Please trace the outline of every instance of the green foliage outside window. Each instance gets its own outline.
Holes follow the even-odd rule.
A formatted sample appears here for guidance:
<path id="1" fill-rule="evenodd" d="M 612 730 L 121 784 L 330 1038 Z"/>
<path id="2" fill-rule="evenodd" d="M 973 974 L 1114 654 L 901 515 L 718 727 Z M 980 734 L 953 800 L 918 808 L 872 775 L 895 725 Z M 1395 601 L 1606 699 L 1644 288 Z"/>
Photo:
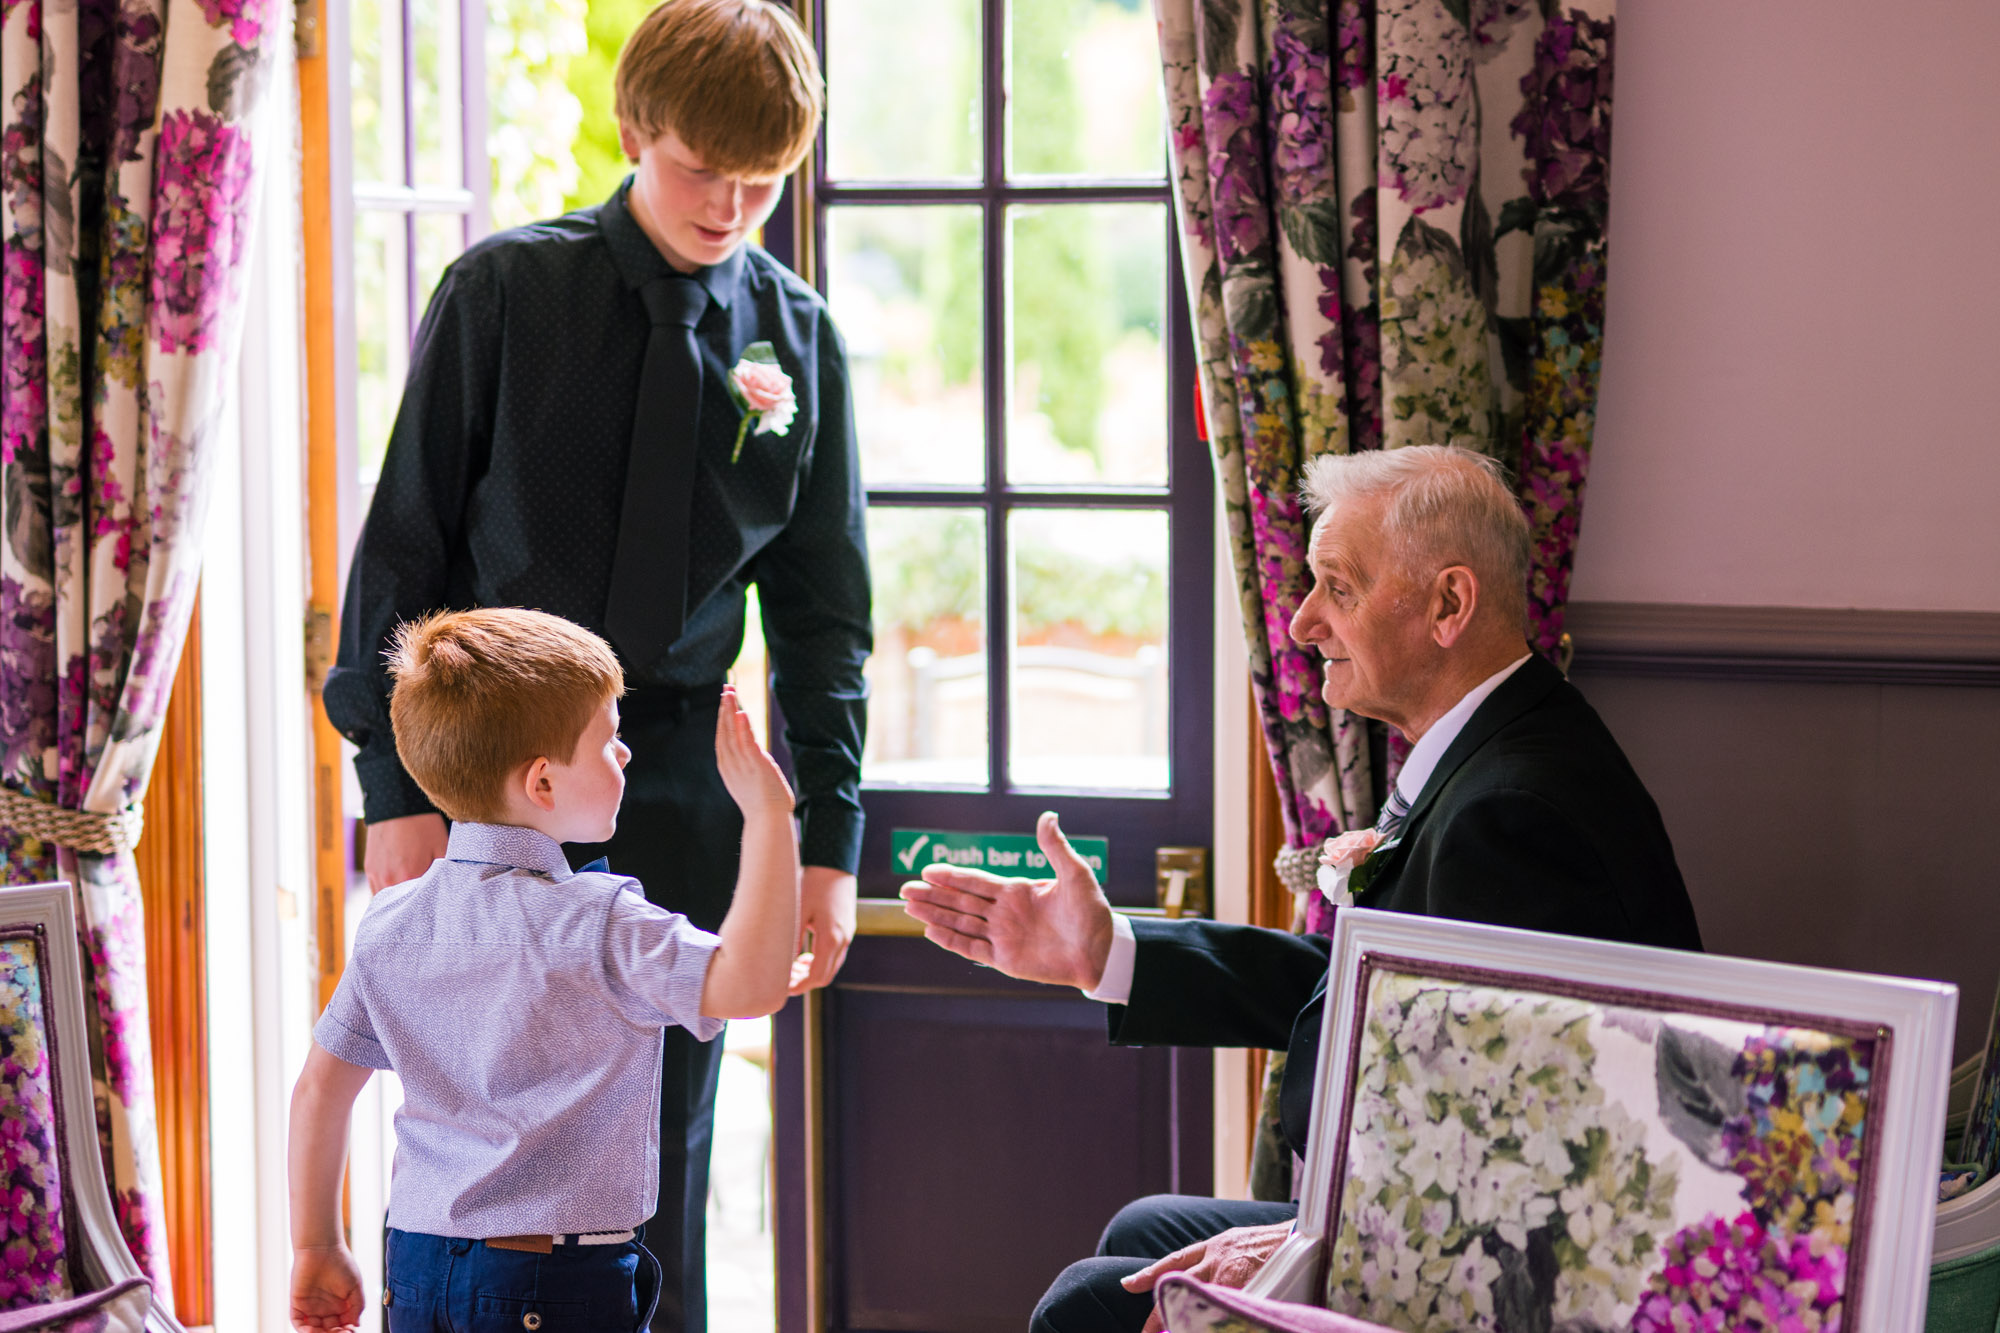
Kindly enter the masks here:
<path id="1" fill-rule="evenodd" d="M 1119 551 L 1097 560 L 1028 543 L 1015 551 L 1015 602 L 1021 609 L 1018 632 L 1030 642 L 1064 625 L 1077 625 L 1094 635 L 1115 635 L 1157 643 L 1165 631 L 1165 571 L 1157 562 Z M 971 511 L 946 511 L 934 520 L 874 525 L 870 534 L 877 623 L 918 626 L 951 620 L 983 619 L 983 516 Z"/>
<path id="2" fill-rule="evenodd" d="M 588 0 L 585 24 L 586 49 L 569 64 L 566 75 L 567 88 L 581 106 L 583 114 L 572 147 L 578 177 L 564 204 L 571 209 L 592 205 L 608 197 L 631 168 L 620 147 L 614 107 L 613 82 L 617 57 L 626 37 L 653 6 L 655 0 Z"/>
<path id="3" fill-rule="evenodd" d="M 656 0 L 487 0 L 495 226 L 512 225 L 600 202 L 630 170 L 619 145 L 611 83 L 622 42 Z M 1013 214 L 1011 309 L 1014 391 L 1031 382 L 1036 400 L 1016 408 L 1045 413 L 1064 447 L 1095 454 L 1107 351 L 1119 337 L 1141 327 L 1158 337 L 1157 257 L 1117 252 L 1078 210 L 1043 205 Z M 1036 110 L 1013 120 L 1010 167 L 1016 176 L 1066 172 L 1103 157 L 1079 95 L 1076 64 L 1063 43 L 1090 22 L 1151 22 L 1136 0 L 1012 0 L 1010 75 L 1018 102 Z M 1095 633 L 1155 639 L 1164 631 L 1163 571 L 1142 560 L 1119 556 L 1098 563 L 1031 548 L 1018 552 L 1015 575 L 1025 634 L 1073 623 Z M 982 615 L 979 593 L 983 550 L 975 517 L 903 536 L 875 552 L 877 617 L 910 625 Z M 895 256 L 929 313 L 948 381 L 970 380 L 981 354 L 979 231 L 976 216 L 964 215 L 932 230 L 919 249 Z M 908 111 L 894 81 L 872 81 L 861 98 L 847 89 L 849 114 L 893 127 Z M 1155 125 L 1140 121 L 1140 134 L 1158 136 Z"/>
<path id="4" fill-rule="evenodd" d="M 578 185 L 578 165 L 573 148 L 589 121 L 585 108 L 569 87 L 573 67 L 590 59 L 585 44 L 586 10 L 599 7 L 584 0 L 487 0 L 487 82 L 489 105 L 488 150 L 492 165 L 492 217 L 497 230 L 565 212 Z"/>
<path id="5" fill-rule="evenodd" d="M 1017 394 L 1025 377 L 1035 385 L 1037 402 L 1016 404 L 1016 410 L 1040 410 L 1048 416 L 1056 436 L 1066 447 L 1096 456 L 1097 420 L 1103 389 L 1103 359 L 1112 337 L 1110 301 L 1101 238 L 1092 230 L 1077 228 L 1062 208 L 1019 210 L 1015 216 L 1012 256 L 1013 382 Z M 1078 18 L 1103 0 L 1013 0 L 1011 78 L 1018 103 L 1036 113 L 1011 117 L 1011 163 L 1016 176 L 1071 171 L 1084 130 L 1071 61 L 1064 60 L 1064 41 L 1078 25 Z"/>

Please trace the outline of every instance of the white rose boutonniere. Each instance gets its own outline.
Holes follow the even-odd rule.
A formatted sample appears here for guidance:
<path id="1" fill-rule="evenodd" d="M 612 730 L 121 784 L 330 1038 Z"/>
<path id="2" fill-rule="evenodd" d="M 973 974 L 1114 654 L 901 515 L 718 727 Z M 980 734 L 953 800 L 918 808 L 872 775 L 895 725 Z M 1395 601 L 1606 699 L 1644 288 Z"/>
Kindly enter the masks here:
<path id="1" fill-rule="evenodd" d="M 761 340 L 746 347 L 741 358 L 728 375 L 732 396 L 744 414 L 732 449 L 731 463 L 737 462 L 753 421 L 758 434 L 785 435 L 796 413 L 797 404 L 791 380 L 780 367 L 772 343 Z"/>

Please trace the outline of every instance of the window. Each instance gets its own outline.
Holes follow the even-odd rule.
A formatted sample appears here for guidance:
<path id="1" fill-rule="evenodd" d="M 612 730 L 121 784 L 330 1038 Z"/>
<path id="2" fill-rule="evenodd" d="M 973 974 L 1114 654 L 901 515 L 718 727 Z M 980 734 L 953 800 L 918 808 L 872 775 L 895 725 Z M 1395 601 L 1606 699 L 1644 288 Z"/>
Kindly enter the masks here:
<path id="1" fill-rule="evenodd" d="M 352 414 L 356 481 L 370 484 L 379 470 L 403 384 L 410 344 L 425 304 L 445 266 L 488 227 L 489 182 L 484 134 L 485 109 L 484 0 L 355 0 L 348 12 L 352 205 L 350 275 L 352 298 Z"/>
<path id="2" fill-rule="evenodd" d="M 1126 901 L 1150 896 L 1152 845 L 1205 837 L 1208 820 L 1212 533 L 1210 465 L 1192 426 L 1193 370 L 1166 170 L 1157 35 L 1145 0 L 825 0 L 813 16 L 830 87 L 827 123 L 812 169 L 810 220 L 820 282 L 848 344 L 869 500 L 877 631 L 865 776 L 869 819 L 864 871 L 887 868 L 890 831 L 912 826 L 1024 830 L 1057 793 L 1069 830 L 1113 837 L 1112 880 Z"/>
<path id="3" fill-rule="evenodd" d="M 584 109 L 570 80 L 571 66 L 587 52 L 585 0 L 355 0 L 348 12 L 347 153 L 335 157 L 350 175 L 343 289 L 350 296 L 341 333 L 347 368 L 341 425 L 356 514 L 364 512 L 402 393 L 412 338 L 443 270 L 467 247 L 490 231 L 556 215 L 602 196 L 602 168 L 587 182 L 578 162 L 606 134 L 580 135 Z"/>

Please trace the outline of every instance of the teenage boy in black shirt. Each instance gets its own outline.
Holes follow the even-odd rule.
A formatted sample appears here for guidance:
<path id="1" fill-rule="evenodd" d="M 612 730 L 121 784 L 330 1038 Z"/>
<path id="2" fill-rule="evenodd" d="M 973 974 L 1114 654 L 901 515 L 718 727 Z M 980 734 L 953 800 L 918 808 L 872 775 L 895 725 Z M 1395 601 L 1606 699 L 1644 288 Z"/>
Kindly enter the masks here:
<path id="1" fill-rule="evenodd" d="M 865 719 L 864 663 L 872 645 L 864 509 L 843 346 L 819 295 L 746 239 L 764 222 L 818 129 L 823 85 L 810 42 L 788 12 L 767 0 L 666 0 L 635 29 L 619 59 L 615 103 L 633 175 L 605 204 L 485 239 L 446 270 L 414 343 L 406 389 L 349 578 L 338 663 L 323 693 L 329 717 L 355 745 L 368 829 L 366 869 L 374 889 L 417 876 L 445 852 L 446 824 L 398 760 L 388 720 L 384 652 L 397 625 L 436 609 L 523 605 L 602 631 L 619 651 L 629 684 L 621 730 L 633 753 L 623 819 L 611 843 L 571 850 L 573 865 L 602 853 L 660 902 L 712 931 L 724 915 L 735 878 L 741 818 L 719 779 L 710 741 L 723 677 L 742 644 L 746 585 L 755 581 L 799 789 L 803 871 L 800 943 L 813 945 L 802 989 L 825 985 L 839 968 L 853 932 L 861 821 L 858 788 Z M 705 1329 L 704 1221 L 710 1136 L 721 1046 L 669 1031 L 663 1074 L 659 1208 L 645 1239 L 666 1270 L 653 1328 Z"/>

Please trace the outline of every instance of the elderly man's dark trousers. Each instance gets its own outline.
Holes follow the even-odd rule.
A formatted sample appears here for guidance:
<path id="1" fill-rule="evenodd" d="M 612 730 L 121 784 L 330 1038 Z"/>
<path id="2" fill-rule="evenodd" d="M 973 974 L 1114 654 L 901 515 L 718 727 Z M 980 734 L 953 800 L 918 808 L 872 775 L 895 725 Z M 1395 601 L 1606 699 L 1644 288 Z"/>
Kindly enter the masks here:
<path id="1" fill-rule="evenodd" d="M 684 915 L 702 929 L 717 930 L 734 892 L 741 840 L 742 816 L 721 781 L 714 756 L 719 684 L 684 693 L 637 687 L 621 701 L 621 734 L 633 752 L 616 833 L 608 843 L 565 848 L 573 867 L 604 855 L 613 872 L 639 878 L 651 902 Z M 706 1333 L 705 1228 L 714 1104 L 724 1041 L 698 1042 L 682 1027 L 665 1031 L 660 1113 L 660 1168 L 657 1212 L 646 1224 L 646 1244 L 662 1265 L 661 1290 L 650 1327 L 657 1333 Z"/>
<path id="2" fill-rule="evenodd" d="M 1056 1279 L 1034 1312 L 1030 1333 L 1139 1333 L 1153 1308 L 1152 1293 L 1131 1294 L 1122 1287 L 1119 1280 L 1195 1242 L 1232 1228 L 1292 1221 L 1297 1215 L 1296 1205 L 1156 1194 L 1127 1205 L 1109 1223 L 1100 1241 L 1096 1257 L 1073 1263 Z"/>

